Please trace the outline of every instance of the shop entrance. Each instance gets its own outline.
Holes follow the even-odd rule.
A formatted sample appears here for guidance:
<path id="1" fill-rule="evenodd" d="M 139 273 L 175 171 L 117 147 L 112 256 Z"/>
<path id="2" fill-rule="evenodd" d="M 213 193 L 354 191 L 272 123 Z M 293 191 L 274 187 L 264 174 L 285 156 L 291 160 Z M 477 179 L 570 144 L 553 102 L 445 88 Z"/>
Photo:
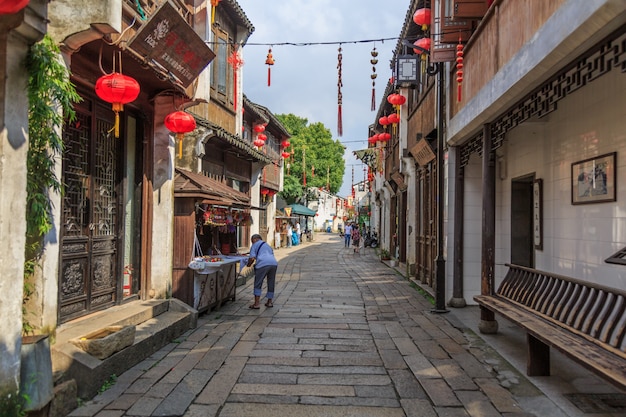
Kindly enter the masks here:
<path id="1" fill-rule="evenodd" d="M 122 136 L 115 139 L 113 132 L 115 116 L 110 107 L 84 94 L 83 101 L 75 105 L 76 121 L 65 125 L 63 136 L 64 145 L 62 175 L 62 182 L 65 186 L 61 207 L 61 250 L 59 274 L 59 322 L 64 322 L 120 303 L 124 296 L 138 295 L 139 288 L 138 278 L 141 253 L 140 243 L 141 229 L 141 200 L 142 174 L 136 170 L 141 170 L 141 146 L 136 151 L 137 119 L 131 116 L 128 108 L 124 113 Z M 125 165 L 130 167 L 127 174 L 123 174 Z M 124 164 L 124 154 L 129 161 Z"/>

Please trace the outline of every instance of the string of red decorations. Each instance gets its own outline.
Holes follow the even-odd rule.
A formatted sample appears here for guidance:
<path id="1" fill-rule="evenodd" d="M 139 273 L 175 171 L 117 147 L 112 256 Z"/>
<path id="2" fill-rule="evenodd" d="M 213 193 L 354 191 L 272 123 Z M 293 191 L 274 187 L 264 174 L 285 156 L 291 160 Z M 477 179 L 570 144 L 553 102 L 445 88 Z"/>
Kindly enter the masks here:
<path id="1" fill-rule="evenodd" d="M 370 62 L 372 65 L 372 72 L 371 76 L 372 82 L 372 88 L 371 107 L 371 111 L 374 111 L 376 109 L 375 86 L 375 80 L 377 77 L 376 69 L 376 65 L 378 62 L 378 58 L 377 60 L 378 53 L 376 49 L 376 47 L 375 46 L 371 52 L 372 60 L 371 58 Z"/>
<path id="2" fill-rule="evenodd" d="M 457 89 L 457 101 L 460 102 L 462 98 L 462 91 L 463 73 L 464 75 L 463 66 L 464 66 L 463 61 L 464 60 L 463 56 L 464 54 L 463 49 L 463 45 L 461 42 L 461 37 L 459 37 L 459 43 L 456 47 L 456 65 L 457 69 L 456 73 Z"/>
<path id="3" fill-rule="evenodd" d="M 273 49 L 269 48 L 265 63 L 268 67 L 267 72 L 267 82 L 268 88 L 271 84 L 271 68 L 275 63 L 275 61 L 273 57 L 272 50 Z"/>
<path id="4" fill-rule="evenodd" d="M 337 132 L 338 130 L 338 136 L 341 137 L 343 132 L 342 123 L 342 94 L 341 89 L 343 85 L 342 80 L 342 49 L 341 44 L 338 49 L 338 62 L 337 66 L 338 72 L 338 80 L 337 84 L 338 88 L 338 126 Z"/>
<path id="5" fill-rule="evenodd" d="M 233 84 L 234 88 L 233 97 L 234 102 L 233 106 L 235 111 L 237 111 L 237 102 L 238 70 L 244 65 L 244 61 L 239 54 L 238 50 L 234 50 L 227 60 L 229 64 L 233 67 Z"/>

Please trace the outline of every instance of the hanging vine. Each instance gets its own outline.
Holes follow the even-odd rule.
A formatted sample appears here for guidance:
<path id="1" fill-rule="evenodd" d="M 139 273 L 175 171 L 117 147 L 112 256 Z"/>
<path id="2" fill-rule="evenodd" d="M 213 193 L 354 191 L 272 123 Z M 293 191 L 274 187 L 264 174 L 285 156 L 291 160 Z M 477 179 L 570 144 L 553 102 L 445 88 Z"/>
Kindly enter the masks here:
<path id="1" fill-rule="evenodd" d="M 34 272 L 40 258 L 43 247 L 43 237 L 52 229 L 52 204 L 49 193 L 62 193 L 62 185 L 55 171 L 56 160 L 63 150 L 61 131 L 65 120 L 72 121 L 76 118 L 72 104 L 81 100 L 69 78 L 69 72 L 60 59 L 60 49 L 47 34 L 43 40 L 33 45 L 29 51 L 26 62 L 26 68 L 28 73 L 29 125 L 29 145 L 27 159 L 27 193 L 26 216 L 27 221 L 24 278 L 24 302 L 27 302 L 33 291 L 32 284 L 28 281 Z M 25 334 L 33 331 L 32 327 L 25 316 L 23 327 Z"/>

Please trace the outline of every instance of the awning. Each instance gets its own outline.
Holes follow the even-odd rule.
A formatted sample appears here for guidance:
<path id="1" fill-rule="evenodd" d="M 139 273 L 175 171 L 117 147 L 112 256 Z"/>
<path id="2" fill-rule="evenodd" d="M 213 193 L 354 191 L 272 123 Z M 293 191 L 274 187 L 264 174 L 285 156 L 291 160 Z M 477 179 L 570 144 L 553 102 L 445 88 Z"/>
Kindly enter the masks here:
<path id="1" fill-rule="evenodd" d="M 176 168 L 176 174 L 174 180 L 174 196 L 200 199 L 209 204 L 250 208 L 250 198 L 247 194 L 237 191 L 223 183 L 207 176 L 178 168 Z"/>
<path id="2" fill-rule="evenodd" d="M 293 214 L 305 216 L 315 216 L 316 212 L 312 210 L 305 206 L 298 204 L 293 204 L 288 206 L 286 206 L 291 208 L 292 215 Z"/>

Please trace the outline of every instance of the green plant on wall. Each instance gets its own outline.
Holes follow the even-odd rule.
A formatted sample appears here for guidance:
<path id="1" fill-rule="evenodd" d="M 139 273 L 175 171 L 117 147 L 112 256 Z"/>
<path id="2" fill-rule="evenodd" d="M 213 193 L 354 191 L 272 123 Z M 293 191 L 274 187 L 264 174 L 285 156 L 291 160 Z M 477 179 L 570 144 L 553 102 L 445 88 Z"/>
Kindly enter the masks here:
<path id="1" fill-rule="evenodd" d="M 32 277 L 41 257 L 44 237 L 52 228 L 52 204 L 49 193 L 62 193 L 62 185 L 54 170 L 57 158 L 63 152 L 63 143 L 61 129 L 65 121 L 72 121 L 76 118 L 72 105 L 81 99 L 69 78 L 68 70 L 60 59 L 60 49 L 47 34 L 42 40 L 31 47 L 27 57 L 29 113 L 29 144 L 27 160 L 27 199 L 26 216 L 27 222 L 24 276 L 24 308 L 34 291 Z M 33 329 L 24 310 L 23 333 L 31 333 Z"/>

